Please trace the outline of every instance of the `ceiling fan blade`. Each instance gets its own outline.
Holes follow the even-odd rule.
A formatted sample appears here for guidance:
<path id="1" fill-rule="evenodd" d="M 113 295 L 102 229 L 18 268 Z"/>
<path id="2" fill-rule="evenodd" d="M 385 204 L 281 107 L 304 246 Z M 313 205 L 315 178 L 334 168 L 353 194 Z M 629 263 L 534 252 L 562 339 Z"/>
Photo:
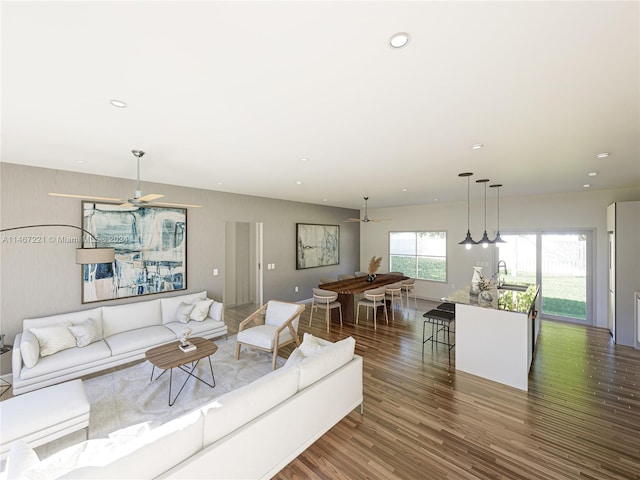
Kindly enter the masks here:
<path id="1" fill-rule="evenodd" d="M 147 194 L 136 199 L 141 202 L 150 202 L 163 197 L 165 196 L 161 194 Z"/>
<path id="2" fill-rule="evenodd" d="M 48 195 L 51 196 L 70 198 L 77 198 L 87 200 L 93 200 L 111 202 L 120 202 L 123 200 L 118 198 L 104 197 L 97 196 L 81 195 L 72 194 L 54 193 L 49 192 Z"/>
<path id="3" fill-rule="evenodd" d="M 134 207 L 136 206 L 128 202 L 126 202 L 122 204 L 121 203 L 120 207 Z"/>
<path id="4" fill-rule="evenodd" d="M 185 208 L 202 208 L 202 205 L 189 204 L 173 203 L 169 203 L 163 202 L 159 203 L 154 201 L 153 205 L 158 206 L 176 207 Z"/>
<path id="5" fill-rule="evenodd" d="M 363 220 L 354 218 L 349 218 L 343 221 L 346 222 L 360 222 Z"/>
<path id="6" fill-rule="evenodd" d="M 369 219 L 370 222 L 376 222 L 389 221 L 393 219 Z"/>

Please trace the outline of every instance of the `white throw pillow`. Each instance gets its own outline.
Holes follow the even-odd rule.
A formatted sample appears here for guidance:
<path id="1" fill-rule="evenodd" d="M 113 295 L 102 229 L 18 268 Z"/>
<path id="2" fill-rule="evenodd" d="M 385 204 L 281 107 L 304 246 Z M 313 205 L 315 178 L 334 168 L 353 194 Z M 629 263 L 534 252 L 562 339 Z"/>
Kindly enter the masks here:
<path id="1" fill-rule="evenodd" d="M 176 311 L 175 320 L 182 323 L 187 323 L 189 320 L 189 316 L 195 305 L 193 304 L 189 304 L 182 302 L 178 305 Z"/>
<path id="2" fill-rule="evenodd" d="M 40 353 L 40 347 L 37 339 L 31 332 L 27 330 L 23 334 L 21 338 L 20 349 L 24 363 L 26 367 L 30 368 L 34 367 L 37 363 L 39 359 Z"/>
<path id="3" fill-rule="evenodd" d="M 81 323 L 67 327 L 74 336 L 78 347 L 84 347 L 94 342 L 102 340 L 95 322 L 90 319 L 88 319 Z"/>
<path id="4" fill-rule="evenodd" d="M 209 310 L 213 302 L 210 298 L 205 300 L 200 300 L 193 303 L 194 307 L 189 316 L 189 320 L 201 321 L 205 320 L 209 314 Z"/>
<path id="5" fill-rule="evenodd" d="M 51 355 L 65 349 L 76 347 L 76 339 L 73 334 L 69 331 L 68 327 L 72 325 L 70 321 L 66 321 L 49 327 L 33 328 L 28 329 L 37 338 L 40 348 L 40 357 Z"/>
<path id="6" fill-rule="evenodd" d="M 299 347 L 300 352 L 306 357 L 310 357 L 315 355 L 319 353 L 323 349 L 327 347 L 321 345 L 313 335 L 305 332 L 303 337 L 303 341 Z"/>
<path id="7" fill-rule="evenodd" d="M 218 321 L 222 321 L 223 315 L 223 303 L 214 300 L 211 305 L 208 316 L 213 319 Z"/>

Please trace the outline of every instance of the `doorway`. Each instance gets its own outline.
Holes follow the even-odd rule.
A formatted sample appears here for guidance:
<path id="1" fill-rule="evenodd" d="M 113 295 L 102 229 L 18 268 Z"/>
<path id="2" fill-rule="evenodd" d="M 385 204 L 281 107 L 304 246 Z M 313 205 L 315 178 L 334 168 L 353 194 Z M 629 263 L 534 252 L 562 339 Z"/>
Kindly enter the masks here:
<path id="1" fill-rule="evenodd" d="M 230 307 L 247 304 L 262 304 L 263 298 L 263 281 L 262 268 L 263 242 L 263 223 L 237 222 L 227 221 L 225 225 L 225 272 L 224 303 Z"/>
<path id="2" fill-rule="evenodd" d="M 498 260 L 506 261 L 508 274 L 504 277 L 505 281 L 512 283 L 522 282 L 539 284 L 541 288 L 541 312 L 544 317 L 565 321 L 592 324 L 591 291 L 592 265 L 591 256 L 592 246 L 591 241 L 592 235 L 591 231 L 568 231 L 564 232 L 536 232 L 516 234 L 508 234 L 501 236 L 507 243 L 500 245 L 498 252 Z"/>

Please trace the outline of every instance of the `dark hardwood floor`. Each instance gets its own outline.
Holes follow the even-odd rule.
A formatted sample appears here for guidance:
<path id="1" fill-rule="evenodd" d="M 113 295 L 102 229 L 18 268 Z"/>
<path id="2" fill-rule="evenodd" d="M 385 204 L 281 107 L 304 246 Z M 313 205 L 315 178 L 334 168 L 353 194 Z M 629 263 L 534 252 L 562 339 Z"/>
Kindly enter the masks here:
<path id="1" fill-rule="evenodd" d="M 640 479 L 640 350 L 613 345 L 606 330 L 544 320 L 530 377 L 529 392 L 524 392 L 454 370 L 455 347 L 450 367 L 445 346 L 427 347 L 421 359 L 422 314 L 436 304 L 418 300 L 418 309 L 411 308 L 388 325 L 379 322 L 377 331 L 373 330 L 372 322 L 364 320 L 358 326 L 333 324 L 329 335 L 325 331 L 324 312 L 314 313 L 312 326 L 308 328 L 309 304 L 303 315 L 299 330 L 334 341 L 350 336 L 356 338 L 356 352 L 364 357 L 364 416 L 356 409 L 274 477 L 282 479 Z M 237 331 L 237 324 L 258 307 L 249 305 L 225 310 L 230 333 Z M 287 348 L 283 355 L 287 357 L 293 348 Z"/>

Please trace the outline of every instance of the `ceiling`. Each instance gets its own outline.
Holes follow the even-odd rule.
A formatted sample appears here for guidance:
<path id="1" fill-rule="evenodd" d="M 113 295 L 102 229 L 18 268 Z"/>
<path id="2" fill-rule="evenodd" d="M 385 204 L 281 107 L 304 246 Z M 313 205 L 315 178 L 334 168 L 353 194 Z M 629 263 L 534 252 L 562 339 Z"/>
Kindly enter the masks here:
<path id="1" fill-rule="evenodd" d="M 137 176 L 133 148 L 147 152 L 141 163 L 142 191 L 147 181 L 359 209 L 366 195 L 372 208 L 467 200 L 466 180 L 457 174 L 472 171 L 471 197 L 481 199 L 484 188 L 473 181 L 484 177 L 502 185 L 500 196 L 580 192 L 588 182 L 592 189 L 640 187 L 640 11 L 638 2 L 415 2 L 271 2 L 178 2 L 2 2 L 1 161 L 132 179 Z M 387 42 L 395 32 L 408 32 L 411 40 L 403 49 L 392 49 Z M 91 192 L 78 185 L 76 193 L 87 195 L 120 196 L 123 192 Z M 127 108 L 114 108 L 111 99 L 126 101 Z M 135 182 L 126 180 L 125 189 L 133 191 Z M 609 158 L 595 158 L 600 152 L 611 152 Z"/>

